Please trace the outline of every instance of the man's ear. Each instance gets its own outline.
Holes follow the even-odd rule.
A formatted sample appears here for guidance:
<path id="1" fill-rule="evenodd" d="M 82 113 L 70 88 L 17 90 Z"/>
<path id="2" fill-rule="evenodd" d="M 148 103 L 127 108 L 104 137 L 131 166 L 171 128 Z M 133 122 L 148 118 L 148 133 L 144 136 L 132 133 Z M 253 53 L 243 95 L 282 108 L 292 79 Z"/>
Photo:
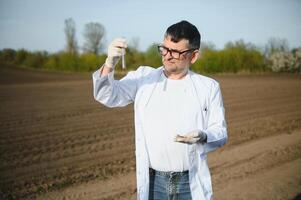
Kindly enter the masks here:
<path id="1" fill-rule="evenodd" d="M 196 50 L 194 51 L 193 51 L 192 55 L 191 64 L 194 64 L 200 56 L 200 50 Z"/>

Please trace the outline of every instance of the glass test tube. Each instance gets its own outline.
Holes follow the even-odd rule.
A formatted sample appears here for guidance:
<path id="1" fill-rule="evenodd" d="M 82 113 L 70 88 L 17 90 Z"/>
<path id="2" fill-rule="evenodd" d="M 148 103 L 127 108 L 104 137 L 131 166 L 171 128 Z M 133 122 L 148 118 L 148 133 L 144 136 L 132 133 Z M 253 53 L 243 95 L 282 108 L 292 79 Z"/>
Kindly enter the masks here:
<path id="1" fill-rule="evenodd" d="M 126 49 L 122 48 L 122 69 L 125 69 L 126 67 L 125 54 L 125 50 Z"/>

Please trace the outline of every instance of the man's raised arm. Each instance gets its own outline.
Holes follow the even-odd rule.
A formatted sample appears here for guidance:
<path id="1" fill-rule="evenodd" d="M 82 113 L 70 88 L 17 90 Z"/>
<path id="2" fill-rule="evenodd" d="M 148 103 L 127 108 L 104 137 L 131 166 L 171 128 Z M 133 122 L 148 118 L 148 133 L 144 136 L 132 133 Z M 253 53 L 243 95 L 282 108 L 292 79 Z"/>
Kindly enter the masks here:
<path id="1" fill-rule="evenodd" d="M 93 73 L 93 92 L 95 100 L 96 100 L 108 107 L 120 107 L 125 106 L 133 102 L 134 100 L 137 88 L 135 76 L 135 73 L 133 72 L 128 73 L 126 76 L 119 81 L 114 79 L 114 69 L 119 60 L 125 51 L 123 50 L 127 47 L 126 40 L 122 38 L 118 38 L 111 43 L 108 48 L 108 55 L 104 64 L 100 69 Z"/>

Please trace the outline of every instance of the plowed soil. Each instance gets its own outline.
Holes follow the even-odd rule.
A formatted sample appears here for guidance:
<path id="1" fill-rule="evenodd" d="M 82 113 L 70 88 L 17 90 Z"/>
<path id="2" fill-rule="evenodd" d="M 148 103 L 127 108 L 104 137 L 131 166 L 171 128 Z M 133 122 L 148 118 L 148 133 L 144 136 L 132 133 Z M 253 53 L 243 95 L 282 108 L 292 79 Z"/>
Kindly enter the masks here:
<path id="1" fill-rule="evenodd" d="M 103 200 L 128 199 L 136 199 L 133 106 L 109 109 L 93 100 L 91 74 L 69 74 L 29 71 L 13 68 L 1 67 L 0 72 L 0 187 L 0 199 L 54 199 L 58 200 L 95 199 Z M 214 195 L 216 200 L 249 199 L 297 199 L 301 192 L 301 75 L 275 74 L 266 74 L 262 75 L 222 75 L 212 77 L 220 82 L 223 94 L 228 126 L 229 141 L 226 146 L 208 155 L 208 160 L 212 176 Z"/>

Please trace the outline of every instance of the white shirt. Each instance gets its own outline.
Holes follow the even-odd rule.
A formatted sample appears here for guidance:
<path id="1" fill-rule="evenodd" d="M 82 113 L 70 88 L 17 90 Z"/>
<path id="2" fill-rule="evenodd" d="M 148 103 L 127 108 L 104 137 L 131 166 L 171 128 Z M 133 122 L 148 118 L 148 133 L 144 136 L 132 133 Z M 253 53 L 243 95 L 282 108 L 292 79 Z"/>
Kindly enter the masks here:
<path id="1" fill-rule="evenodd" d="M 187 144 L 174 142 L 174 139 L 177 134 L 183 135 L 197 129 L 196 117 L 200 107 L 197 98 L 189 84 L 187 76 L 180 80 L 167 79 L 163 72 L 162 74 L 159 83 L 155 89 L 152 96 L 149 101 L 147 108 L 144 113 L 146 144 L 148 149 L 150 162 L 150 167 L 156 170 L 163 171 L 184 171 L 189 169 L 188 152 Z"/>

